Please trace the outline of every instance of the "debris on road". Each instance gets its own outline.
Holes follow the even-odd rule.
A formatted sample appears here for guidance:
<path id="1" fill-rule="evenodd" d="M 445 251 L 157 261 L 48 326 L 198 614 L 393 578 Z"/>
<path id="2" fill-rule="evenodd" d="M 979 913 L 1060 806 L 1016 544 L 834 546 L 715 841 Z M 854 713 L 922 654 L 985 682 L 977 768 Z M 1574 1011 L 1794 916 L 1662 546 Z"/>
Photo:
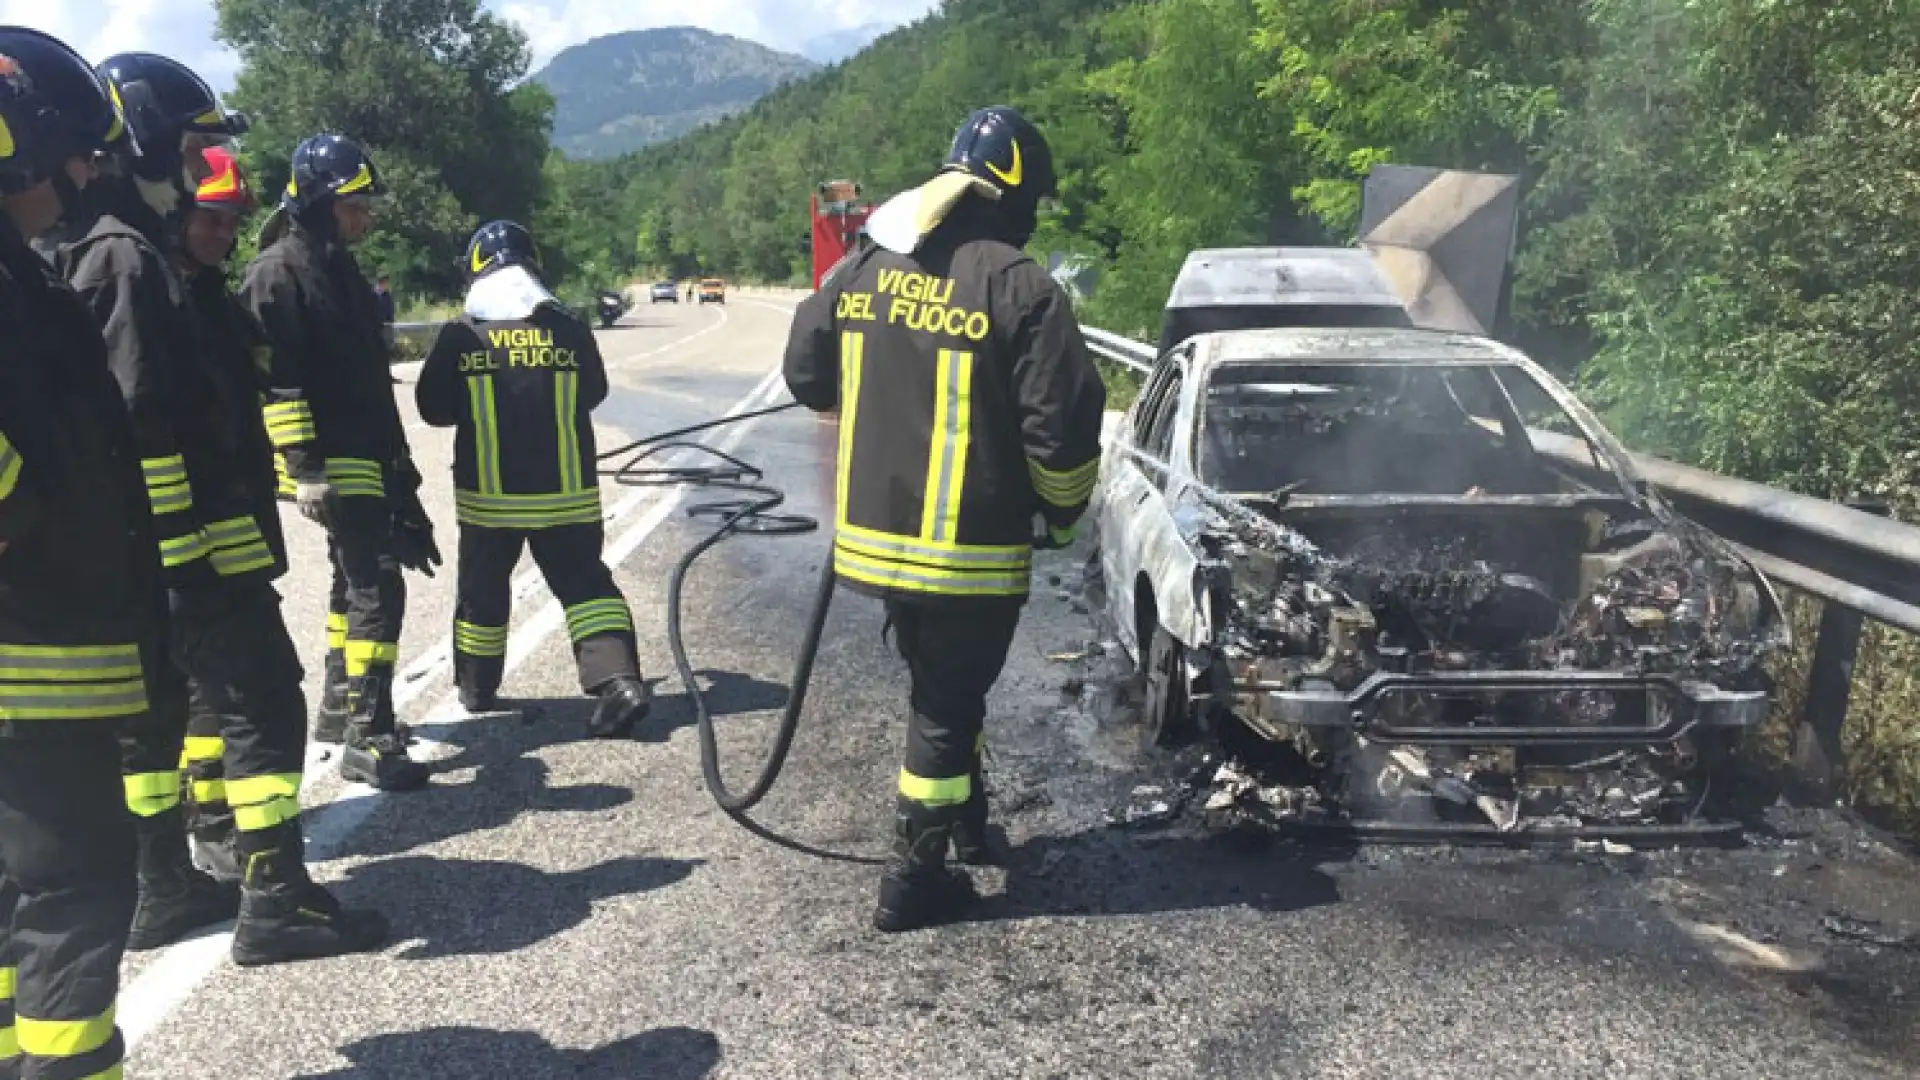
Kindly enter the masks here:
<path id="1" fill-rule="evenodd" d="M 1915 950 L 1920 952 L 1920 933 L 1899 934 L 1889 930 L 1879 923 L 1849 916 L 1836 912 L 1828 912 L 1821 920 L 1823 929 L 1832 936 L 1871 947 Z"/>

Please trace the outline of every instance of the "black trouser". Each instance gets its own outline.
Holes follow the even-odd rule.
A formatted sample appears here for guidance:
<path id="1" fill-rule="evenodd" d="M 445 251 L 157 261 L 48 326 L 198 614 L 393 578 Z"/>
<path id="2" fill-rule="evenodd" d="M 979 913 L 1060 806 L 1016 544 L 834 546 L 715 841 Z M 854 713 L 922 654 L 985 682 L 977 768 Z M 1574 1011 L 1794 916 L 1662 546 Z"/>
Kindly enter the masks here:
<path id="1" fill-rule="evenodd" d="M 602 557 L 604 527 L 599 522 L 521 531 L 461 524 L 454 634 L 456 683 L 463 689 L 489 695 L 497 691 L 502 680 L 511 608 L 511 576 L 525 544 L 549 587 L 564 608 L 583 692 L 593 694 L 615 677 L 638 677 L 637 645 L 631 613 Z"/>
<path id="2" fill-rule="evenodd" d="M 120 965 L 136 902 L 134 832 L 123 799 L 118 728 L 114 720 L 30 721 L 63 729 L 0 739 L 0 949 L 0 1074 L 35 1080 L 79 1080 L 100 1075 L 121 1062 L 124 1044 L 113 1020 Z"/>
<path id="3" fill-rule="evenodd" d="M 394 731 L 392 687 L 406 598 L 402 569 L 393 552 L 393 508 L 385 499 L 368 496 L 342 496 L 332 502 L 327 540 L 333 572 L 329 609 L 329 645 L 340 641 L 341 665 L 348 686 L 347 705 L 351 722 L 374 736 Z M 332 630 L 344 616 L 344 635 L 336 639 Z"/>
<path id="4" fill-rule="evenodd" d="M 298 813 L 306 734 L 305 701 L 301 686 L 305 674 L 281 613 L 280 597 L 270 584 L 258 580 L 226 583 L 225 588 L 175 604 L 174 647 L 191 682 L 190 714 L 185 759 L 199 825 L 212 826 L 229 820 L 240 831 L 261 831 L 293 819 Z"/>
<path id="5" fill-rule="evenodd" d="M 899 648 L 911 672 L 911 714 L 899 791 L 903 803 L 922 809 L 929 817 L 951 821 L 972 801 L 983 745 L 987 695 L 1000 675 L 1021 616 L 1022 605 L 1018 599 L 923 603 L 897 599 L 888 601 L 887 610 Z"/>

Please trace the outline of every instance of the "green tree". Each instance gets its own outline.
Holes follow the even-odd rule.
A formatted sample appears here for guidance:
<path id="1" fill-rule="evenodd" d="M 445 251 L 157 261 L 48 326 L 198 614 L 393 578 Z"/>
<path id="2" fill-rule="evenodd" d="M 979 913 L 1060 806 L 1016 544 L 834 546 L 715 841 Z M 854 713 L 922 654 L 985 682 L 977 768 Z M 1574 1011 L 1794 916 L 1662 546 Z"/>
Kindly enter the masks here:
<path id="1" fill-rule="evenodd" d="M 541 192 L 552 103 L 543 88 L 521 81 L 531 59 L 523 32 L 480 8 L 477 0 L 217 0 L 218 36 L 242 57 L 232 103 L 252 113 L 257 125 L 247 140 L 247 156 L 264 192 L 285 188 L 292 149 L 304 138 L 325 130 L 346 134 L 369 148 L 393 192 L 370 248 L 370 259 L 408 294 L 444 297 L 460 291 L 460 255 L 470 230 L 486 219 L 529 219 Z"/>

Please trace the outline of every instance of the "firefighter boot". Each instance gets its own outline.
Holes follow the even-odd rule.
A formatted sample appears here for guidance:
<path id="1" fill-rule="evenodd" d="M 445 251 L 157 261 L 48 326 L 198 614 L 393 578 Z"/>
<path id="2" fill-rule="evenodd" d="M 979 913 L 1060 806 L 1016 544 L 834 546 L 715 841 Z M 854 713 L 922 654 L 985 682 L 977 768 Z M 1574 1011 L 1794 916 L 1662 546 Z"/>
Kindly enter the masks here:
<path id="1" fill-rule="evenodd" d="M 367 675 L 349 678 L 350 721 L 346 734 L 346 743 L 340 759 L 340 774 L 346 781 L 363 783 L 384 791 L 405 791 L 425 786 L 430 776 L 429 766 L 408 757 L 406 739 L 397 731 L 390 698 L 393 673 L 390 665 L 375 665 Z"/>
<path id="2" fill-rule="evenodd" d="M 312 733 L 313 740 L 320 743 L 339 744 L 343 742 L 349 718 L 348 687 L 344 651 L 331 648 L 326 657 L 322 689 Z"/>
<path id="3" fill-rule="evenodd" d="M 239 913 L 231 948 L 232 959 L 239 966 L 255 966 L 369 951 L 380 947 L 390 935 L 386 919 L 376 912 L 344 908 L 332 894 L 309 878 L 304 862 L 304 847 L 297 819 L 263 830 L 241 834 L 240 843 L 245 867 Z"/>
<path id="4" fill-rule="evenodd" d="M 920 929 L 953 920 L 976 898 L 972 883 L 965 873 L 946 867 L 946 856 L 957 807 L 930 807 L 901 797 L 896 805 L 896 836 L 894 853 L 881 882 L 872 924 L 879 931 L 890 933 Z"/>
<path id="5" fill-rule="evenodd" d="M 210 806 L 196 806 L 191 828 L 194 864 L 216 880 L 225 884 L 237 884 L 241 877 L 241 862 L 237 847 L 237 832 L 232 811 L 223 803 Z"/>
<path id="6" fill-rule="evenodd" d="M 598 690 L 596 707 L 588 723 L 589 734 L 594 738 L 605 739 L 623 738 L 631 734 L 638 723 L 649 713 L 651 705 L 651 691 L 645 682 L 636 677 L 622 676 L 609 681 Z"/>
<path id="7" fill-rule="evenodd" d="M 138 853 L 138 885 L 137 902 L 127 944 L 129 951 L 146 951 L 169 945 L 195 930 L 234 918 L 239 903 L 238 890 L 231 884 L 221 884 L 195 866 L 188 850 L 184 810 L 178 806 L 157 815 L 137 819 Z"/>
<path id="8" fill-rule="evenodd" d="M 970 866 L 996 866 L 1004 863 L 1003 854 L 991 840 L 989 830 L 989 813 L 982 758 L 976 755 L 971 778 L 969 799 L 961 809 L 952 829 L 952 852 L 955 859 Z"/>

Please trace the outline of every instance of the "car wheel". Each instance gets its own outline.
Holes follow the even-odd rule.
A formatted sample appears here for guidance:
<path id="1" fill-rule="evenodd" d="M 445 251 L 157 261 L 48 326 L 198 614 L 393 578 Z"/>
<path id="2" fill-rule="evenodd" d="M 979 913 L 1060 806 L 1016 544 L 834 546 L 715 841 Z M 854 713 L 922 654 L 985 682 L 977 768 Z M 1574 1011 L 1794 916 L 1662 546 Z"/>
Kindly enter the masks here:
<path id="1" fill-rule="evenodd" d="M 1162 626 L 1156 625 L 1147 649 L 1143 671 L 1145 678 L 1145 691 L 1142 712 L 1144 742 L 1155 747 L 1174 747 L 1190 742 L 1196 731 L 1186 672 L 1184 647 Z"/>

